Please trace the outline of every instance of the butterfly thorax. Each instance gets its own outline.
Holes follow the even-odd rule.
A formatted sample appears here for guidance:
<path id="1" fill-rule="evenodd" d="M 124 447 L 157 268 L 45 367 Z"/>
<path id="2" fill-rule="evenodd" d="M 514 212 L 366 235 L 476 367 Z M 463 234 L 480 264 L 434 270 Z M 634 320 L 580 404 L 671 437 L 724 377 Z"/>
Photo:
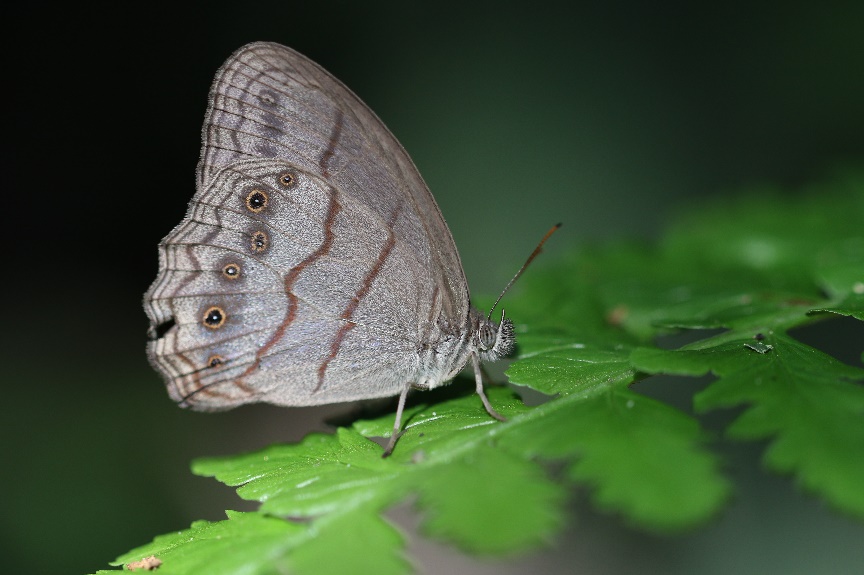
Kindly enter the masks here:
<path id="1" fill-rule="evenodd" d="M 436 343 L 423 345 L 419 351 L 420 367 L 413 387 L 420 389 L 431 389 L 447 383 L 462 371 L 472 354 L 476 354 L 484 362 L 492 362 L 511 353 L 515 345 L 515 337 L 512 321 L 502 315 L 502 321 L 497 323 L 489 319 L 477 310 L 471 307 L 466 324 L 455 326 L 443 319 L 438 322 L 437 334 L 439 338 Z"/>

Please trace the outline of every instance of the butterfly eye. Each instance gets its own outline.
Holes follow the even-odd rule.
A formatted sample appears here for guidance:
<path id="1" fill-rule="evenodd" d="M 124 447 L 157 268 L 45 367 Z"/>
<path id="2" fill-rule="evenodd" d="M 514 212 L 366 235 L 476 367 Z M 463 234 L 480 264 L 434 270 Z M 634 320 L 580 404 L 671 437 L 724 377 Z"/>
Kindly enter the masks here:
<path id="1" fill-rule="evenodd" d="M 285 171 L 280 173 L 278 177 L 279 184 L 285 188 L 291 188 L 295 186 L 297 181 L 297 177 L 293 172 Z"/>
<path id="2" fill-rule="evenodd" d="M 496 332 L 487 324 L 485 324 L 480 326 L 478 337 L 479 337 L 479 344 L 482 349 L 487 350 L 494 347 L 496 338 Z"/>
<path id="3" fill-rule="evenodd" d="M 209 357 L 206 364 L 210 367 L 216 367 L 224 363 L 225 363 L 225 358 L 220 355 L 214 355 Z"/>
<path id="4" fill-rule="evenodd" d="M 267 193 L 258 189 L 254 189 L 248 193 L 245 203 L 248 210 L 254 213 L 260 213 L 266 208 L 269 202 L 269 197 Z"/>
<path id="5" fill-rule="evenodd" d="M 205 326 L 211 329 L 219 329 L 225 322 L 227 317 L 223 309 L 217 306 L 212 306 L 205 311 L 203 318 L 203 322 Z"/>

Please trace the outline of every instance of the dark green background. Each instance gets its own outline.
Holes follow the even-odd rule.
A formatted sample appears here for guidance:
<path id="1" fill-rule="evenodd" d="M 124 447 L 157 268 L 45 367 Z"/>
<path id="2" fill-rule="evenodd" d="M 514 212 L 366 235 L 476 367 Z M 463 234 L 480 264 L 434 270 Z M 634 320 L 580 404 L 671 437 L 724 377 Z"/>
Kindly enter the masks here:
<path id="1" fill-rule="evenodd" d="M 4 571 L 12 573 L 81 573 L 99 569 L 121 552 L 198 519 L 220 519 L 224 508 L 242 508 L 230 490 L 187 472 L 190 458 L 253 449 L 274 441 L 294 441 L 313 429 L 326 429 L 322 415 L 350 412 L 350 407 L 287 410 L 258 405 L 219 415 L 184 412 L 173 405 L 144 356 L 146 322 L 139 299 L 156 274 L 156 244 L 181 218 L 192 194 L 200 128 L 212 73 L 231 52 L 250 40 L 273 40 L 296 48 L 329 69 L 371 105 L 411 153 L 448 219 L 474 293 L 496 294 L 552 222 L 566 224 L 549 246 L 546 262 L 573 245 L 622 237 L 651 238 L 680 207 L 754 183 L 794 186 L 864 158 L 864 3 L 851 1 L 728 3 L 718 6 L 643 2 L 430 4 L 386 2 L 211 2 L 198 7 L 98 10 L 80 4 L 64 10 L 43 6 L 8 18 L 4 76 L 6 140 L 4 197 L 2 471 L 0 528 Z M 800 496 L 786 479 L 761 475 L 757 446 L 723 452 L 740 490 L 730 509 L 707 529 L 679 539 L 644 536 L 590 510 L 576 493 L 572 524 L 555 549 L 520 561 L 477 562 L 413 537 L 411 546 L 427 572 L 673 573 L 845 573 L 864 563 L 864 528 L 825 509 L 819 501 Z"/>

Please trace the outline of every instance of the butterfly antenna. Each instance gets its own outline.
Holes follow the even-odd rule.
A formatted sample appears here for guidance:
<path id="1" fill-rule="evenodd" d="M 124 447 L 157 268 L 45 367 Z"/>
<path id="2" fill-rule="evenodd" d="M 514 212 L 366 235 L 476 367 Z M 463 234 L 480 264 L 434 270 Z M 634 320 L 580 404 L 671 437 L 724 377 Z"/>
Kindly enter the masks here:
<path id="1" fill-rule="evenodd" d="M 492 313 L 500 301 L 513 284 L 519 278 L 536 256 L 540 254 L 543 246 L 550 236 L 560 228 L 562 224 L 558 223 L 551 228 L 544 236 L 522 266 L 508 283 L 500 294 L 490 310 L 487 319 L 491 318 Z"/>

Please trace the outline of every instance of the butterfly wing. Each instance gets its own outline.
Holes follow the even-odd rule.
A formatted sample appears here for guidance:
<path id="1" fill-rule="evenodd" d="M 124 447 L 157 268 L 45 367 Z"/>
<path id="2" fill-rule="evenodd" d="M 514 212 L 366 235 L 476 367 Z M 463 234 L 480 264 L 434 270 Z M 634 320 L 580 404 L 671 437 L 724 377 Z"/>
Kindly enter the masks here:
<path id="1" fill-rule="evenodd" d="M 443 378 L 464 364 L 469 292 L 453 241 L 434 200 L 404 150 L 371 111 L 343 85 L 305 57 L 277 44 L 255 43 L 238 50 L 216 74 L 204 127 L 204 144 L 198 170 L 198 188 L 184 221 L 160 244 L 160 274 L 144 299 L 151 322 L 150 360 L 166 377 L 173 399 L 197 409 L 223 409 L 258 400 L 294 406 L 394 395 L 421 374 L 438 373 Z"/>

